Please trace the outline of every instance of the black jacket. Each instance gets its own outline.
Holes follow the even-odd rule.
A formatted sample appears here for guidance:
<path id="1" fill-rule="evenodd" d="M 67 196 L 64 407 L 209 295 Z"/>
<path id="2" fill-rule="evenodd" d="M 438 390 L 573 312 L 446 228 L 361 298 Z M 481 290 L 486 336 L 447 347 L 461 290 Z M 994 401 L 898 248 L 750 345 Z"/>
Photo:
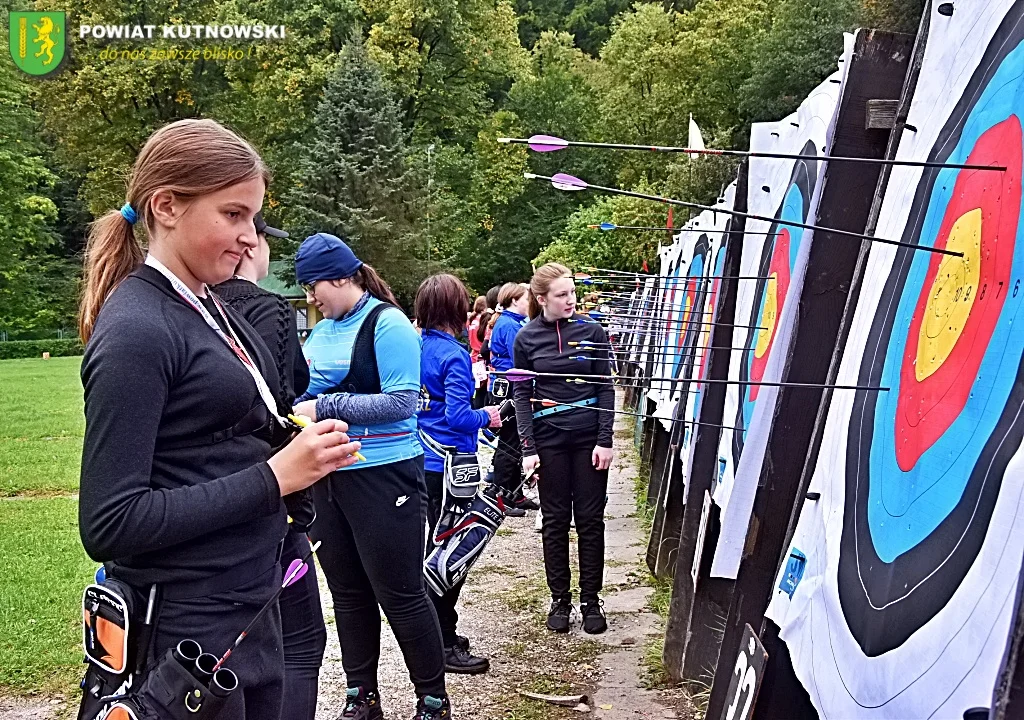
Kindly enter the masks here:
<path id="1" fill-rule="evenodd" d="M 535 453 L 537 443 L 544 445 L 557 442 L 560 432 L 597 432 L 597 446 L 612 448 L 615 396 L 611 380 L 598 380 L 609 384 L 570 384 L 564 377 L 541 377 L 531 381 L 513 383 L 518 428 L 524 456 Z M 600 324 L 578 313 L 568 320 L 549 322 L 538 316 L 519 331 L 514 342 L 514 364 L 516 368 L 545 373 L 592 375 L 610 375 L 607 335 Z M 569 409 L 536 419 L 532 413 L 546 408 L 543 404 L 531 403 L 531 398 L 567 403 L 578 402 L 596 396 L 598 410 L 591 407 Z M 568 345 L 580 341 L 594 342 L 597 346 L 590 348 Z M 587 360 L 577 360 L 572 357 L 592 358 Z"/>
<path id="2" fill-rule="evenodd" d="M 120 284 L 101 309 L 82 364 L 86 422 L 80 485 L 79 522 L 84 548 L 95 561 L 113 561 L 116 575 L 134 585 L 206 580 L 244 567 L 254 577 L 276 564 L 278 544 L 287 532 L 286 518 L 277 480 L 266 462 L 271 452 L 270 416 L 252 378 L 232 350 L 176 292 L 159 272 L 144 265 Z M 226 314 L 275 395 L 279 392 L 276 373 L 267 348 L 250 326 L 229 307 Z"/>
<path id="3" fill-rule="evenodd" d="M 282 297 L 247 280 L 233 278 L 214 287 L 214 291 L 229 305 L 240 313 L 259 334 L 271 352 L 278 374 L 278 382 L 280 390 L 279 401 L 282 411 L 289 409 L 297 398 L 305 392 L 309 383 L 309 370 L 300 345 L 294 311 L 290 303 Z"/>

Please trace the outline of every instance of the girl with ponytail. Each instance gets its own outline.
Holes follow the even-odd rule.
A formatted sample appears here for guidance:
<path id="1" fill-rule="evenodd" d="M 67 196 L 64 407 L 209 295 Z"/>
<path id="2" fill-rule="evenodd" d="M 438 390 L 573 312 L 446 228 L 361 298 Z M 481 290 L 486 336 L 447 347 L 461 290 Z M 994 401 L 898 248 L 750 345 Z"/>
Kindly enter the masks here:
<path id="1" fill-rule="evenodd" d="M 308 299 L 324 316 L 307 338 L 303 348 L 310 368 L 310 384 L 294 412 L 313 418 L 337 418 L 359 429 L 353 437 L 362 440 L 367 461 L 327 477 L 312 488 L 318 516 L 310 537 L 321 543 L 318 558 L 331 591 L 347 684 L 346 704 L 340 717 L 355 720 L 383 720 L 377 673 L 380 653 L 381 610 L 386 615 L 404 656 L 417 697 L 415 720 L 448 720 L 451 716 L 445 681 L 445 655 L 437 616 L 426 591 L 422 573 L 427 504 L 423 450 L 418 439 L 416 413 L 421 397 L 421 340 L 407 317 L 398 308 L 390 289 L 373 269 L 358 259 L 346 242 L 333 235 L 318 233 L 303 240 L 295 259 L 296 276 Z"/>
<path id="2" fill-rule="evenodd" d="M 155 584 L 160 598 L 149 656 L 158 659 L 186 637 L 220 656 L 280 585 L 279 548 L 287 527 L 283 496 L 303 489 L 330 472 L 354 463 L 359 444 L 348 441 L 345 424 L 331 419 L 308 427 L 272 457 L 271 451 L 287 433 L 275 402 L 278 382 L 272 356 L 253 329 L 208 289 L 230 278 L 244 252 L 257 244 L 254 218 L 262 204 L 269 174 L 257 152 L 241 138 L 212 120 L 184 120 L 162 127 L 147 140 L 129 176 L 126 204 L 95 221 L 88 237 L 80 327 L 86 347 L 82 368 L 86 423 L 81 472 L 79 518 L 81 538 L 88 554 L 137 594 L 139 607 Z M 240 679 L 219 716 L 244 720 L 279 720 L 284 673 L 280 617 L 275 604 L 226 663 Z M 83 708 L 91 701 L 92 684 L 87 682 Z"/>

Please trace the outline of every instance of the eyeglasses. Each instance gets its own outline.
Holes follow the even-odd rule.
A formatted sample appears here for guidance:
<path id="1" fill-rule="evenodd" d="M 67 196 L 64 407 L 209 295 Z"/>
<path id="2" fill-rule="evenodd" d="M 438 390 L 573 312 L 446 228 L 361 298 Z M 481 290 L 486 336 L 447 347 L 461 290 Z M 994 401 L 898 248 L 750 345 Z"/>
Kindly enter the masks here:
<path id="1" fill-rule="evenodd" d="M 306 294 L 313 295 L 315 294 L 315 283 L 311 284 L 307 283 L 300 283 L 300 287 Z"/>

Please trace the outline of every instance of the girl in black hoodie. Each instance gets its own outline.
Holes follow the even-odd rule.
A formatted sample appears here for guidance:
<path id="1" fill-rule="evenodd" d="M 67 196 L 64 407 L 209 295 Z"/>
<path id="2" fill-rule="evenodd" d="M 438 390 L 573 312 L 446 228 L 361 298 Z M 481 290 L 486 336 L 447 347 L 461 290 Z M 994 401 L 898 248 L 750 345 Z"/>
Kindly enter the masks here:
<path id="1" fill-rule="evenodd" d="M 531 381 L 514 383 L 517 422 L 522 444 L 523 467 L 526 474 L 540 466 L 539 492 L 543 517 L 543 543 L 546 573 L 553 600 L 546 625 L 554 632 L 568 632 L 573 607 L 570 587 L 569 528 L 574 517 L 579 540 L 580 594 L 584 632 L 603 633 L 607 626 L 599 597 L 604 573 L 604 512 L 608 475 L 612 459 L 614 390 L 611 384 L 578 384 L 566 382 L 564 377 L 539 377 Z M 537 270 L 531 282 L 530 314 L 533 319 L 518 333 L 514 346 L 514 367 L 541 373 L 610 375 L 608 337 L 599 323 L 575 312 L 575 284 L 570 269 L 551 262 Z M 594 343 L 590 347 L 571 344 L 584 341 Z"/>

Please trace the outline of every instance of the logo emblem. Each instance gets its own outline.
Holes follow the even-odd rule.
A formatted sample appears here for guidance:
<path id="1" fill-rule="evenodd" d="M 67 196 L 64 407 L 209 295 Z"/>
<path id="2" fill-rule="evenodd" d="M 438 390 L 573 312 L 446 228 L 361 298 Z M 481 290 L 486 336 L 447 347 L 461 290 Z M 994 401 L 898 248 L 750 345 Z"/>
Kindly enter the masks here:
<path id="1" fill-rule="evenodd" d="M 66 16 L 64 12 L 10 12 L 9 46 L 11 55 L 16 65 L 23 71 L 31 75 L 42 77 L 53 73 L 61 66 L 65 57 L 66 45 Z"/>
<path id="2" fill-rule="evenodd" d="M 401 506 L 408 500 L 409 496 L 408 495 L 404 495 L 397 498 L 395 505 L 396 507 L 400 507 Z"/>

